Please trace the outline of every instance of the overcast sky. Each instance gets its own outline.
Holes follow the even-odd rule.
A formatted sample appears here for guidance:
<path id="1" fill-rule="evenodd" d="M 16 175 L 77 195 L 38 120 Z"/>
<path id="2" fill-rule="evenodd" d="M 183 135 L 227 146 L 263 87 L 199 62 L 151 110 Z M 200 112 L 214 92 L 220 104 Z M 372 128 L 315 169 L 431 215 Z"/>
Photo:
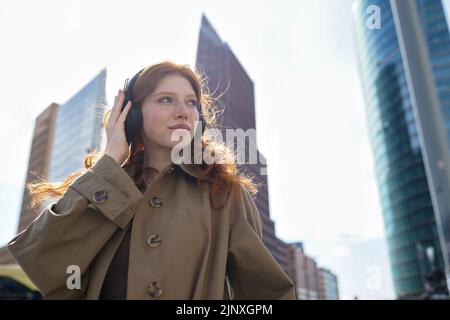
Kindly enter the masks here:
<path id="1" fill-rule="evenodd" d="M 2 43 L 0 66 L 0 89 L 3 104 L 0 130 L 1 164 L 4 169 L 0 176 L 0 244 L 5 243 L 15 235 L 25 178 L 35 117 L 52 102 L 64 103 L 98 73 L 102 68 L 107 67 L 107 98 L 111 101 L 124 80 L 145 66 L 167 59 L 194 66 L 201 15 L 203 11 L 223 40 L 227 42 L 255 84 L 257 131 L 259 148 L 267 158 L 272 219 L 276 222 L 276 234 L 285 241 L 304 241 L 307 253 L 316 258 L 320 265 L 331 269 L 338 275 L 342 299 L 357 297 L 369 299 L 394 297 L 388 264 L 382 219 L 373 170 L 372 156 L 365 125 L 364 108 L 353 44 L 351 0 L 235 1 L 112 1 L 0 1 L 0 36 Z"/>

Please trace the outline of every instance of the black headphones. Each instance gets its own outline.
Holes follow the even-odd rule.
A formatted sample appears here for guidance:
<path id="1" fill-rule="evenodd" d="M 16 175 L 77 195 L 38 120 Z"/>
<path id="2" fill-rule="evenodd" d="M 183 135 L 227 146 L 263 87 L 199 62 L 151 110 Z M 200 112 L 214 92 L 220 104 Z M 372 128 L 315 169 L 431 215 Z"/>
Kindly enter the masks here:
<path id="1" fill-rule="evenodd" d="M 123 111 L 128 101 L 131 99 L 132 105 L 127 115 L 125 122 L 125 131 L 127 143 L 130 145 L 131 141 L 136 141 L 140 134 L 139 129 L 143 127 L 143 122 L 141 108 L 140 103 L 134 102 L 132 100 L 132 90 L 135 82 L 139 76 L 145 68 L 143 68 L 131 78 L 131 81 L 127 78 L 125 82 L 123 90 L 125 97 L 121 110 Z M 206 127 L 202 111 L 201 103 L 199 101 L 197 106 L 199 114 L 199 120 L 202 127 L 202 135 Z"/>

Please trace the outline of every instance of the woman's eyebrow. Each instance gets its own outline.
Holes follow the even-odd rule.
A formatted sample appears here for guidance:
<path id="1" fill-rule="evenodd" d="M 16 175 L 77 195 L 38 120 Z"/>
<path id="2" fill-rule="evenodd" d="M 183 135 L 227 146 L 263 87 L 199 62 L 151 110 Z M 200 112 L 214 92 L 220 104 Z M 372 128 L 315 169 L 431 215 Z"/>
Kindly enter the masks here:
<path id="1" fill-rule="evenodd" d="M 174 95 L 176 96 L 177 94 L 173 92 L 163 91 L 165 92 L 159 92 L 155 94 L 157 96 L 165 94 L 170 95 Z M 196 99 L 196 95 L 194 94 L 189 94 L 185 97 L 195 97 Z"/>

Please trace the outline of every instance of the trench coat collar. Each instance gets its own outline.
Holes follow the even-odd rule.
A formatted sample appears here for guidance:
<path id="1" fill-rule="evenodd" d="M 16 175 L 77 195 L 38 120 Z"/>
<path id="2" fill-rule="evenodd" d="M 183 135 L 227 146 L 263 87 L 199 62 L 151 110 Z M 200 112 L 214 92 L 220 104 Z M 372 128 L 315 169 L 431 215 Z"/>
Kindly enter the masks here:
<path id="1" fill-rule="evenodd" d="M 182 163 L 178 165 L 184 172 L 192 176 L 192 177 L 199 178 L 200 176 L 201 170 L 199 166 L 199 165 L 183 163 Z M 209 176 L 208 176 L 201 178 L 212 182 L 213 181 L 211 177 Z"/>
<path id="2" fill-rule="evenodd" d="M 160 175 L 164 175 L 167 173 L 172 172 L 171 168 L 180 167 L 182 172 L 195 178 L 200 178 L 201 169 L 199 165 L 194 164 L 190 164 L 182 162 L 183 163 L 177 164 L 173 163 L 169 165 L 163 170 L 161 174 L 157 174 Z M 209 176 L 205 176 L 207 177 L 202 177 L 202 179 L 212 182 L 213 182 L 213 179 Z M 129 167 L 125 170 L 134 174 L 134 167 Z"/>

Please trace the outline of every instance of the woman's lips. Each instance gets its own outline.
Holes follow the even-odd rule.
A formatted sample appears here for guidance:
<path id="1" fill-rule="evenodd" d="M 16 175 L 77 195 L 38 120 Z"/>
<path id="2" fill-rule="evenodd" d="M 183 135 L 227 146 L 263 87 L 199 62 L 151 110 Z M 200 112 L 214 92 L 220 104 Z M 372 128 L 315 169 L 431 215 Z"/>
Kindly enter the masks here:
<path id="1" fill-rule="evenodd" d="M 177 129 L 184 129 L 190 131 L 190 127 L 188 125 L 184 124 L 177 124 L 179 125 L 175 125 L 168 128 L 173 130 Z"/>

